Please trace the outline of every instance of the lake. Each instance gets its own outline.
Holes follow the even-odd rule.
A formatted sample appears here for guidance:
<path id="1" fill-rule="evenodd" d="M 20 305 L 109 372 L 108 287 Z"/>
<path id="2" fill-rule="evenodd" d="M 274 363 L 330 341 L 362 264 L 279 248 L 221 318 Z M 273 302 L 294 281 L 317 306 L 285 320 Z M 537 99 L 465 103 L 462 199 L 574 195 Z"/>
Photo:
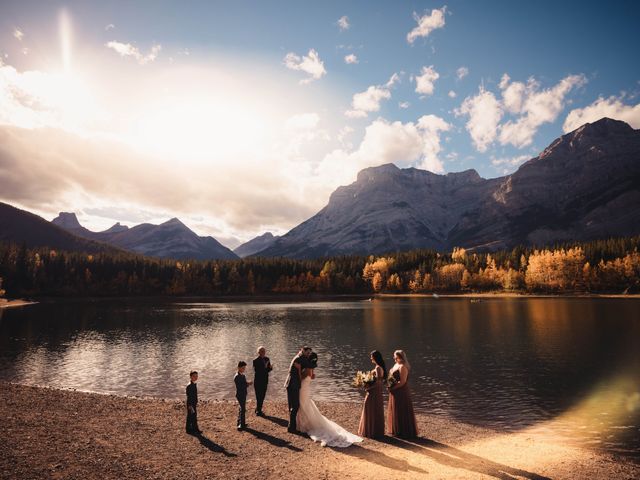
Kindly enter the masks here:
<path id="1" fill-rule="evenodd" d="M 412 367 L 410 382 L 417 410 L 503 431 L 529 428 L 535 433 L 551 432 L 573 442 L 636 457 L 640 449 L 640 300 L 596 298 L 491 298 L 472 303 L 468 298 L 386 298 L 363 301 L 297 303 L 205 303 L 157 300 L 54 301 L 0 312 L 0 380 L 107 393 L 182 399 L 190 370 L 200 371 L 199 391 L 202 399 L 232 399 L 234 367 L 241 358 L 250 364 L 258 345 L 265 345 L 274 366 L 267 399 L 286 399 L 282 386 L 290 360 L 300 346 L 307 343 L 319 354 L 319 366 L 314 384 L 315 399 L 329 401 L 362 401 L 362 394 L 349 385 L 356 370 L 370 369 L 369 351 L 379 349 L 391 365 L 393 349 L 405 349 Z"/>

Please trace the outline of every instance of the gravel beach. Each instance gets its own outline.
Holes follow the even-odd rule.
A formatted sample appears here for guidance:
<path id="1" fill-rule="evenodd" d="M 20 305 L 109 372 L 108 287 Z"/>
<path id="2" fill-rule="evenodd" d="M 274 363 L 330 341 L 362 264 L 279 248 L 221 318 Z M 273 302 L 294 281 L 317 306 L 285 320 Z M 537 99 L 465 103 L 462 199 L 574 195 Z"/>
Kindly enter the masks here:
<path id="1" fill-rule="evenodd" d="M 489 478 L 509 479 L 514 478 L 537 479 L 547 478 L 586 479 L 606 478 L 629 479 L 640 478 L 640 465 L 626 458 L 596 452 L 523 431 L 512 433 L 497 432 L 427 415 L 418 415 L 421 438 L 411 442 L 388 438 L 381 441 L 366 440 L 361 444 L 345 449 L 324 448 L 304 436 L 289 434 L 286 430 L 286 403 L 265 403 L 266 419 L 248 415 L 249 428 L 243 432 L 235 431 L 236 407 L 232 402 L 201 401 L 198 413 L 202 436 L 187 436 L 184 431 L 184 403 L 172 400 L 132 398 L 26 386 L 0 382 L 0 477 L 4 479 L 138 479 L 210 478 L 223 479 L 303 478 L 307 479 L 436 478 L 448 479 Z M 319 403 L 325 415 L 352 431 L 356 432 L 361 404 Z"/>

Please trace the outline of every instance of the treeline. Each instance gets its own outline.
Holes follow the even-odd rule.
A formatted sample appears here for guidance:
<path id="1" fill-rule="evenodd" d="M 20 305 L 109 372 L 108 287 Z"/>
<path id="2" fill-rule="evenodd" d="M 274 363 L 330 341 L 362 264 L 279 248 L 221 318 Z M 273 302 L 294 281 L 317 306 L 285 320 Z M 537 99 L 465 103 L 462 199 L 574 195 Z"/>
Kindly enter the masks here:
<path id="1" fill-rule="evenodd" d="M 239 260 L 179 261 L 148 258 L 131 254 L 88 254 L 57 251 L 45 248 L 32 249 L 12 244 L 0 244 L 0 290 L 4 289 L 8 297 L 68 296 L 115 296 L 190 295 L 201 296 L 279 294 L 362 294 L 376 292 L 412 293 L 511 291 L 550 292 L 599 292 L 628 293 L 640 291 L 640 236 L 579 243 L 560 244 L 544 248 L 517 247 L 513 249 L 487 253 L 455 248 L 452 252 L 442 253 L 432 250 L 418 250 L 380 256 L 344 256 L 326 259 L 298 260 L 279 258 L 251 258 Z"/>

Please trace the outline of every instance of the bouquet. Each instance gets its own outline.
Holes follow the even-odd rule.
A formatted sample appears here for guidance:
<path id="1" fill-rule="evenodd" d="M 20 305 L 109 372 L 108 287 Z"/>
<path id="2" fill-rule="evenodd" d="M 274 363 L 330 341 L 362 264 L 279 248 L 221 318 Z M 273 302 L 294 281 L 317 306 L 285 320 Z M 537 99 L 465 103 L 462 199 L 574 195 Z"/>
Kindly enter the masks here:
<path id="1" fill-rule="evenodd" d="M 389 375 L 386 381 L 387 386 L 389 389 L 396 385 L 398 382 L 398 380 L 392 374 L 390 375 Z"/>
<path id="2" fill-rule="evenodd" d="M 370 371 L 366 372 L 358 371 L 355 376 L 353 380 L 352 385 L 357 388 L 366 388 L 371 386 L 375 382 L 375 378 L 374 374 Z"/>

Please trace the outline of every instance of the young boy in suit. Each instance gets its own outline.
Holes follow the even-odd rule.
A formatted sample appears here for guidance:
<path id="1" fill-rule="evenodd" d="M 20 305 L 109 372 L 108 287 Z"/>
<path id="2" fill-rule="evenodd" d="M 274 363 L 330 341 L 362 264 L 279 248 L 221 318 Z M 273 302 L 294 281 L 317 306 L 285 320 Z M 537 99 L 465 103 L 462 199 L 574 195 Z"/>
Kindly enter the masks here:
<path id="1" fill-rule="evenodd" d="M 197 407 L 198 399 L 197 388 L 198 372 L 193 370 L 190 374 L 190 384 L 186 387 L 187 405 L 186 432 L 189 434 L 199 434 L 203 432 L 198 428 L 197 418 Z"/>
<path id="2" fill-rule="evenodd" d="M 240 431 L 247 427 L 245 419 L 246 413 L 246 409 L 247 387 L 254 382 L 247 381 L 244 373 L 246 369 L 246 362 L 241 361 L 238 364 L 238 369 L 236 374 L 234 377 L 234 381 L 236 388 L 236 397 L 239 404 L 239 408 L 237 424 L 237 429 Z"/>

